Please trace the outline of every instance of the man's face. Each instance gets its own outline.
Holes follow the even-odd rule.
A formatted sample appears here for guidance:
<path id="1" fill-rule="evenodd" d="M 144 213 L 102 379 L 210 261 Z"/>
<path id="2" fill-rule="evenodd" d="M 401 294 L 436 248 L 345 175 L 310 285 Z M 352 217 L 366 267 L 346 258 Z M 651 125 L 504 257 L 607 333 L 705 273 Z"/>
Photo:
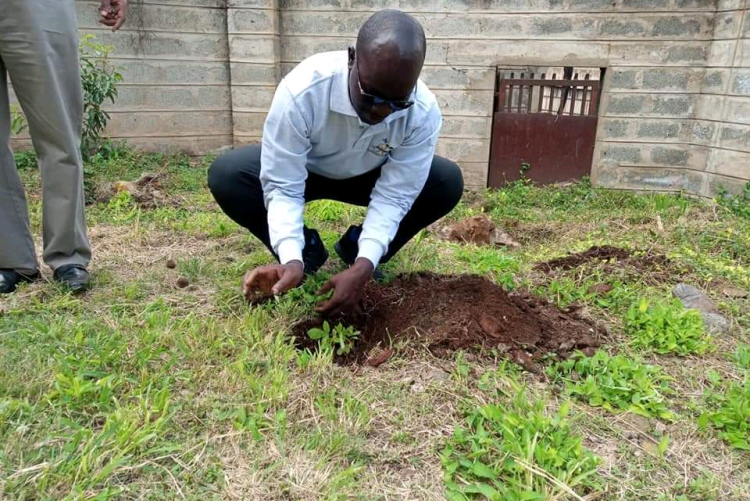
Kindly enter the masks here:
<path id="1" fill-rule="evenodd" d="M 410 107 L 413 103 L 413 95 L 420 69 L 417 64 L 409 65 L 402 71 L 395 71 L 389 67 L 388 61 L 372 57 L 358 57 L 354 48 L 349 47 L 349 93 L 352 104 L 362 121 L 369 124 L 376 124 L 382 122 L 387 116 L 396 111 Z"/>

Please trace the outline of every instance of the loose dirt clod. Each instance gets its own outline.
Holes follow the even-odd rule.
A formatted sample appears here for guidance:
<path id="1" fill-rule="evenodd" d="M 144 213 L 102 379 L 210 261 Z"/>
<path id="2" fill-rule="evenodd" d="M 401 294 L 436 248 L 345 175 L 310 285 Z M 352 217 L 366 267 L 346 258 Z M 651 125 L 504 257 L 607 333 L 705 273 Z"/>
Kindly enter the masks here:
<path id="1" fill-rule="evenodd" d="M 552 352 L 564 357 L 574 350 L 597 346 L 604 329 L 574 313 L 566 313 L 543 299 L 525 294 L 511 294 L 485 278 L 471 275 L 447 276 L 424 273 L 402 275 L 389 284 L 374 284 L 367 287 L 362 305 L 362 312 L 342 317 L 340 321 L 361 331 L 361 335 L 352 353 L 343 362 L 365 362 L 370 351 L 377 346 L 388 347 L 393 341 L 407 339 L 424 344 L 437 356 L 445 356 L 456 350 L 476 348 L 493 348 L 533 371 L 541 356 Z M 309 329 L 322 323 L 321 318 L 298 323 L 293 332 L 300 347 L 315 348 L 315 343 L 306 335 Z"/>
<path id="2" fill-rule="evenodd" d="M 479 245 L 491 245 L 515 247 L 521 245 L 504 231 L 497 226 L 488 216 L 483 214 L 460 221 L 449 227 L 445 228 L 442 232 L 447 239 L 458 242 L 473 243 Z"/>
<path id="3" fill-rule="evenodd" d="M 177 267 L 175 260 L 171 259 L 168 259 L 166 262 L 166 267 L 170 269 L 173 269 Z"/>
<path id="4" fill-rule="evenodd" d="M 181 288 L 185 288 L 189 286 L 190 284 L 189 280 L 187 278 L 183 277 L 179 277 L 176 283 L 177 287 Z"/>

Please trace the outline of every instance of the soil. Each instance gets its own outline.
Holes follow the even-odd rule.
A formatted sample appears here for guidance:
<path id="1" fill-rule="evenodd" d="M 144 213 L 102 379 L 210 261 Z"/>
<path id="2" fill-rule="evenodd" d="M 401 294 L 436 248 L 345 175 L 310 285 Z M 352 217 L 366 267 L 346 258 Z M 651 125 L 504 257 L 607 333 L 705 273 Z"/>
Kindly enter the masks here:
<path id="1" fill-rule="evenodd" d="M 637 255 L 628 250 L 611 246 L 595 246 L 583 252 L 572 254 L 568 256 L 537 264 L 534 269 L 549 272 L 556 269 L 565 270 L 576 268 L 591 261 L 615 261 L 623 264 L 632 266 L 638 270 L 645 271 L 666 267 L 670 264 L 669 259 L 662 255 L 658 255 L 647 253 L 641 255 Z"/>
<path id="2" fill-rule="evenodd" d="M 496 225 L 488 216 L 485 214 L 465 219 L 443 229 L 439 232 L 446 238 L 452 241 L 466 243 L 472 243 L 478 245 L 490 245 L 514 247 L 520 246 L 512 237 Z"/>
<path id="3" fill-rule="evenodd" d="M 353 352 L 339 361 L 345 363 L 365 363 L 372 349 L 390 347 L 394 342 L 409 339 L 425 345 L 435 356 L 447 356 L 455 350 L 480 348 L 494 349 L 532 371 L 537 371 L 537 362 L 550 352 L 564 358 L 577 348 L 591 354 L 605 332 L 601 327 L 573 312 L 565 312 L 543 299 L 523 293 L 512 294 L 485 278 L 472 275 L 451 276 L 426 273 L 401 275 L 388 284 L 372 284 L 366 289 L 361 311 L 335 320 L 353 326 L 361 332 Z M 301 322 L 293 329 L 299 347 L 315 349 L 316 344 L 306 334 L 309 329 L 323 323 L 317 318 Z"/>

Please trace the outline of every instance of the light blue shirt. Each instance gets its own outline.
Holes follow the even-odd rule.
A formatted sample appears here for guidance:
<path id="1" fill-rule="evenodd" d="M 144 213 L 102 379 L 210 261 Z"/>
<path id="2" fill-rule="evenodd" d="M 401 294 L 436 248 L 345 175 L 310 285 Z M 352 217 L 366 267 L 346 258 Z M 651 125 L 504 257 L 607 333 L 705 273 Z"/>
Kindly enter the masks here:
<path id="1" fill-rule="evenodd" d="M 350 101 L 348 55 L 345 50 L 314 55 L 303 61 L 284 78 L 277 88 L 263 131 L 260 178 L 267 210 L 271 244 L 283 265 L 292 260 L 302 260 L 303 236 L 303 214 L 305 183 L 309 172 L 333 179 L 352 178 L 382 166 L 381 173 L 374 187 L 359 241 L 359 257 L 365 257 L 376 267 L 395 235 L 401 221 L 423 188 L 429 172 L 442 122 L 440 110 L 435 97 L 420 80 L 411 98 L 416 103 L 406 110 L 394 112 L 378 125 L 368 125 L 360 120 Z"/>

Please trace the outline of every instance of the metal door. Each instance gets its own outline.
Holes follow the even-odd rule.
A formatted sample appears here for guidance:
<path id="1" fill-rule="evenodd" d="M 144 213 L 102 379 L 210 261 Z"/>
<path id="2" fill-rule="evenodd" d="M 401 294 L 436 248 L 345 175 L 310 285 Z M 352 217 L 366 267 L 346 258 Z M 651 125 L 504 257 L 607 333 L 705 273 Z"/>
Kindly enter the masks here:
<path id="1" fill-rule="evenodd" d="M 526 79 L 523 73 L 517 79 L 512 72 L 509 78 L 505 78 L 498 72 L 492 135 L 488 185 L 494 188 L 524 177 L 541 184 L 545 184 L 575 180 L 590 174 L 597 126 L 597 113 L 600 91 L 600 80 L 590 79 L 590 73 L 580 80 L 571 67 L 566 67 L 561 80 L 554 73 L 551 79 L 546 79 L 545 74 L 535 79 L 533 73 Z"/>

